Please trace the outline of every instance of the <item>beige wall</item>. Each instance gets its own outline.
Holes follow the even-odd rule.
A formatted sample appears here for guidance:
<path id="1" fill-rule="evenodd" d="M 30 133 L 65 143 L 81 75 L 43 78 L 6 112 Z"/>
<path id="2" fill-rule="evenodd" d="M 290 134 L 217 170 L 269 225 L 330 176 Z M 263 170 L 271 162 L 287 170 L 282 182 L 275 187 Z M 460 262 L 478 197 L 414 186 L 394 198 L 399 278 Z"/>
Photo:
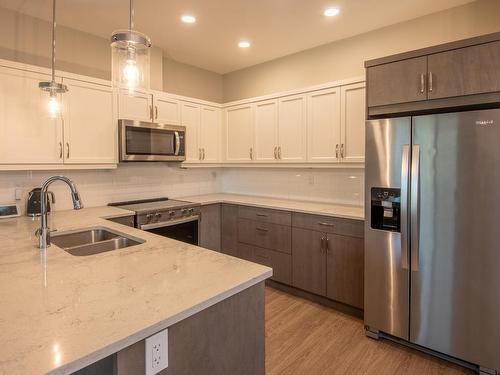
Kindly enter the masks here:
<path id="1" fill-rule="evenodd" d="M 224 75 L 224 101 L 227 102 L 331 81 L 364 75 L 363 61 L 375 58 L 488 33 L 500 31 L 500 0 L 479 0 L 479 1 L 381 29 L 340 41 L 318 47 Z"/>
<path id="2" fill-rule="evenodd" d="M 193 66 L 177 62 L 164 57 L 163 62 L 163 90 L 170 93 L 188 96 L 221 103 L 223 102 L 223 80 L 222 75 Z"/>
<path id="3" fill-rule="evenodd" d="M 50 67 L 51 24 L 45 21 L 2 8 L 0 10 L 0 58 L 39 66 Z M 89 76 L 106 79 L 111 79 L 111 52 L 108 39 L 103 38 L 62 26 L 57 27 L 57 56 L 56 69 Z M 222 76 L 187 65 L 171 61 L 163 56 L 163 50 L 154 47 L 151 52 L 151 88 L 217 102 L 221 102 L 223 97 L 222 88 Z"/>

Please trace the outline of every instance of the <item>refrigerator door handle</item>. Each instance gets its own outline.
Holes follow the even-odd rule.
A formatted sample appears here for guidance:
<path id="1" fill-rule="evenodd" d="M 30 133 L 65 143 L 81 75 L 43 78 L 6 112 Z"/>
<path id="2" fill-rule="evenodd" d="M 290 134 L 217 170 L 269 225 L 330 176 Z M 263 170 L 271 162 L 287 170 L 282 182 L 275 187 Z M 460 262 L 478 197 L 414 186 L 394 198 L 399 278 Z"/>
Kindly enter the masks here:
<path id="1" fill-rule="evenodd" d="M 400 260 L 402 269 L 408 269 L 408 223 L 408 183 L 409 179 L 410 153 L 410 145 L 403 145 L 402 154 L 401 177 L 401 224 L 401 253 Z"/>
<path id="2" fill-rule="evenodd" d="M 412 145 L 411 176 L 411 190 L 410 194 L 411 198 L 411 218 L 410 216 L 411 224 L 411 267 L 412 271 L 419 271 L 419 213 L 420 185 L 419 181 L 420 175 L 420 149 L 419 145 Z"/>

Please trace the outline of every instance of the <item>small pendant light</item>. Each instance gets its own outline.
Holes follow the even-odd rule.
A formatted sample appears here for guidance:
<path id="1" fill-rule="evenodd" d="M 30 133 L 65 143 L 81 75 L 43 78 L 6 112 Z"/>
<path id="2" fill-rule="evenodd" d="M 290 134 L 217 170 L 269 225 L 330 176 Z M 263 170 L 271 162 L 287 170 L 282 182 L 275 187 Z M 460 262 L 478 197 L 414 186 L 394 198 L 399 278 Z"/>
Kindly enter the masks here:
<path id="1" fill-rule="evenodd" d="M 150 52 L 151 42 L 148 36 L 133 30 L 134 7 L 133 0 L 130 0 L 129 26 L 129 30 L 118 30 L 113 33 L 111 38 L 112 60 L 112 80 L 114 87 L 125 89 L 131 94 L 138 89 L 149 89 L 150 79 Z"/>
<path id="2" fill-rule="evenodd" d="M 59 99 L 58 94 L 64 93 L 68 91 L 67 86 L 62 84 L 55 81 L 55 65 L 56 33 L 55 35 L 56 27 L 56 0 L 53 0 L 52 19 L 52 44 L 51 67 L 51 82 L 46 81 L 38 83 L 40 89 L 49 93 L 48 108 L 49 116 L 52 118 L 56 118 L 60 116 L 61 110 L 60 97 Z"/>

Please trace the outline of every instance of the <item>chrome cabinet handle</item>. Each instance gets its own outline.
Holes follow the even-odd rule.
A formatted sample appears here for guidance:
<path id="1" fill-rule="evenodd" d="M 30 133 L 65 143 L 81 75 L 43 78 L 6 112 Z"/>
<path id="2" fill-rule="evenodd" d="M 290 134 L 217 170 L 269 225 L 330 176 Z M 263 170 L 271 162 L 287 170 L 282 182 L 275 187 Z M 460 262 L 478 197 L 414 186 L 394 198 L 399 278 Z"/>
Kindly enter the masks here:
<path id="1" fill-rule="evenodd" d="M 332 227 L 334 227 L 334 224 L 333 223 L 323 222 L 319 221 L 321 222 L 318 222 L 318 225 Z"/>
<path id="2" fill-rule="evenodd" d="M 199 160 L 201 160 L 201 148 L 199 148 Z"/>
<path id="3" fill-rule="evenodd" d="M 70 157 L 70 146 L 69 142 L 66 142 L 66 149 L 67 147 L 66 158 L 69 159 Z"/>
<path id="4" fill-rule="evenodd" d="M 154 120 L 153 110 L 153 106 L 151 104 L 149 107 L 150 116 L 149 116 L 151 120 Z"/>
<path id="5" fill-rule="evenodd" d="M 264 232 L 268 232 L 270 230 L 266 228 L 256 227 L 256 230 Z"/>
<path id="6" fill-rule="evenodd" d="M 420 76 L 420 93 L 422 93 L 422 95 L 425 91 L 425 74 L 422 73 Z"/>
<path id="7" fill-rule="evenodd" d="M 252 146 L 249 150 L 249 154 L 250 160 L 253 160 L 253 150 Z"/>
<path id="8" fill-rule="evenodd" d="M 343 160 L 344 156 L 344 144 L 342 143 L 340 147 L 340 156 Z"/>
<path id="9" fill-rule="evenodd" d="M 278 146 L 278 159 L 280 159 L 281 161 L 282 157 L 281 150 L 281 146 Z"/>
<path id="10" fill-rule="evenodd" d="M 59 158 L 62 159 L 63 157 L 63 147 L 62 142 L 59 142 Z"/>
<path id="11" fill-rule="evenodd" d="M 400 204 L 401 210 L 401 217 L 400 221 L 401 229 L 401 250 L 400 261 L 402 269 L 408 269 L 408 236 L 407 229 L 408 201 L 408 190 L 409 168 L 409 145 L 403 145 L 402 154 L 401 177 L 401 200 Z"/>
<path id="12" fill-rule="evenodd" d="M 336 144 L 335 151 L 336 159 L 339 159 L 339 144 Z"/>
<path id="13" fill-rule="evenodd" d="M 274 150 L 274 159 L 277 159 L 277 148 L 275 145 Z"/>
<path id="14" fill-rule="evenodd" d="M 158 106 L 155 106 L 155 119 L 158 119 Z"/>
<path id="15" fill-rule="evenodd" d="M 433 73 L 431 72 L 429 72 L 428 79 L 428 91 L 431 92 L 433 91 Z"/>
<path id="16" fill-rule="evenodd" d="M 261 217 L 268 217 L 268 215 L 266 214 L 256 213 L 256 216 Z"/>
<path id="17" fill-rule="evenodd" d="M 326 236 L 326 247 L 325 249 L 328 254 L 330 250 L 329 243 L 329 238 L 330 237 Z"/>
<path id="18" fill-rule="evenodd" d="M 322 252 L 326 251 L 326 238 L 324 235 L 322 238 L 321 236 L 321 241 L 320 252 Z"/>
<path id="19" fill-rule="evenodd" d="M 202 160 L 205 160 L 205 150 L 206 149 L 202 148 Z"/>

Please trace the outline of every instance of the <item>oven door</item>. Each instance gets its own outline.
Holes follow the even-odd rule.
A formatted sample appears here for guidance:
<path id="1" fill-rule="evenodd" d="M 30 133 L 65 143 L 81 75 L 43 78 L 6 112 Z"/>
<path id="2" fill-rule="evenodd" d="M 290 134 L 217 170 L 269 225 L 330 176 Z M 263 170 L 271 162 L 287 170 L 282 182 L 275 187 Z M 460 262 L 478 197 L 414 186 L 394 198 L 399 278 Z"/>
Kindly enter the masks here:
<path id="1" fill-rule="evenodd" d="M 166 237 L 178 240 L 187 243 L 195 245 L 199 244 L 198 237 L 199 239 L 199 216 L 191 216 L 191 217 L 165 222 L 139 225 L 139 229 Z"/>
<path id="2" fill-rule="evenodd" d="M 143 161 L 181 161 L 185 160 L 185 127 L 144 122 L 128 120 L 119 120 L 120 162 Z"/>

